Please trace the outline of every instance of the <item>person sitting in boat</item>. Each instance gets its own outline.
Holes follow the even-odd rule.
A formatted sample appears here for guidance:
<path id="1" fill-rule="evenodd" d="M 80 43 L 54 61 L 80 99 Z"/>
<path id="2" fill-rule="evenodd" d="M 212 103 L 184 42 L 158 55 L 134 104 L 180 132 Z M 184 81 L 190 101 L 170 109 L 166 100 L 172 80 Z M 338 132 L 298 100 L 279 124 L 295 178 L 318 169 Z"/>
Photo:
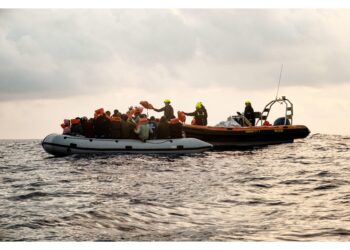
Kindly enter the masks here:
<path id="1" fill-rule="evenodd" d="M 174 118 L 170 120 L 169 124 L 170 130 L 170 134 L 171 138 L 182 138 L 183 136 L 183 126 L 181 122 L 180 122 L 178 118 Z"/>
<path id="2" fill-rule="evenodd" d="M 114 113 L 110 119 L 110 134 L 111 138 L 115 139 L 120 138 L 121 138 L 121 117 L 119 113 Z"/>
<path id="3" fill-rule="evenodd" d="M 169 104 L 172 102 L 168 99 L 165 99 L 164 102 L 165 106 L 163 108 L 159 109 L 153 108 L 153 110 L 157 112 L 161 112 L 164 111 L 164 115 L 167 120 L 168 121 L 169 121 L 174 118 L 175 118 L 174 113 L 173 107 Z"/>
<path id="4" fill-rule="evenodd" d="M 156 120 L 154 116 L 151 116 L 148 123 L 149 124 L 150 132 L 149 138 L 151 139 L 155 139 L 156 137 L 156 132 L 157 124 Z"/>
<path id="5" fill-rule="evenodd" d="M 94 120 L 94 135 L 98 138 L 109 138 L 110 136 L 110 121 L 109 116 L 105 113 L 104 113 L 100 115 Z"/>
<path id="6" fill-rule="evenodd" d="M 250 101 L 248 99 L 245 103 L 244 117 L 247 118 L 251 125 L 251 126 L 255 126 L 255 115 L 254 110 L 252 106 Z"/>
<path id="7" fill-rule="evenodd" d="M 94 136 L 93 126 L 93 122 L 92 119 L 88 120 L 89 119 L 85 116 L 81 118 L 82 134 L 83 135 L 86 137 L 90 138 Z"/>
<path id="8" fill-rule="evenodd" d="M 83 129 L 81 123 L 81 119 L 79 117 L 75 117 L 77 118 L 71 120 L 71 134 L 74 135 L 83 135 Z"/>
<path id="9" fill-rule="evenodd" d="M 89 138 L 93 138 L 94 136 L 94 120 L 95 119 L 92 118 L 88 119 L 85 129 L 83 126 L 85 136 Z"/>
<path id="10" fill-rule="evenodd" d="M 69 135 L 71 132 L 70 120 L 68 119 L 64 119 L 64 121 L 61 125 L 61 126 L 63 129 L 63 134 L 65 135 Z"/>
<path id="11" fill-rule="evenodd" d="M 137 121 L 140 117 L 141 119 L 141 115 L 143 111 L 143 107 L 139 107 L 135 106 L 134 108 L 134 112 L 133 117 L 132 117 L 134 121 Z"/>
<path id="12" fill-rule="evenodd" d="M 127 114 L 122 114 L 121 117 L 121 138 L 124 139 L 137 138 L 135 135 L 134 130 L 136 127 L 134 123 L 129 119 Z"/>
<path id="13" fill-rule="evenodd" d="M 157 139 L 169 139 L 170 137 L 170 127 L 167 118 L 164 116 L 162 116 L 158 125 L 156 129 L 156 135 Z"/>
<path id="14" fill-rule="evenodd" d="M 206 126 L 207 124 L 207 118 L 208 116 L 207 111 L 202 102 L 197 102 L 196 107 L 195 105 L 196 110 L 194 112 L 188 113 L 184 112 L 185 115 L 190 116 L 194 116 L 195 123 L 193 124 L 195 125 L 199 125 Z"/>
<path id="15" fill-rule="evenodd" d="M 144 142 L 149 139 L 149 135 L 150 129 L 148 122 L 147 116 L 145 114 L 141 114 L 137 120 L 137 125 L 134 131 L 138 136 L 140 140 Z"/>
<path id="16" fill-rule="evenodd" d="M 110 117 L 114 118 L 112 117 L 117 117 L 121 118 L 121 114 L 118 109 L 115 109 L 112 116 Z"/>

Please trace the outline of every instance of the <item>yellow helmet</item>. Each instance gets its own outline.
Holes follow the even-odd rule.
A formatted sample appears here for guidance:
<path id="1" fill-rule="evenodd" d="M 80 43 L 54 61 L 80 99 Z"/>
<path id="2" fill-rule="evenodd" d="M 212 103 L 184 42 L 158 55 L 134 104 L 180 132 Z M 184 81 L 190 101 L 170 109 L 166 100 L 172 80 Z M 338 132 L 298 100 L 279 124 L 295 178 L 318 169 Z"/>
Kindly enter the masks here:
<path id="1" fill-rule="evenodd" d="M 252 103 L 248 100 L 245 101 L 246 106 L 247 104 L 251 104 Z"/>
<path id="2" fill-rule="evenodd" d="M 200 109 L 202 106 L 202 102 L 197 102 L 196 105 L 196 109 Z"/>
<path id="3" fill-rule="evenodd" d="M 172 102 L 168 99 L 166 99 L 165 98 L 164 103 L 170 103 Z"/>

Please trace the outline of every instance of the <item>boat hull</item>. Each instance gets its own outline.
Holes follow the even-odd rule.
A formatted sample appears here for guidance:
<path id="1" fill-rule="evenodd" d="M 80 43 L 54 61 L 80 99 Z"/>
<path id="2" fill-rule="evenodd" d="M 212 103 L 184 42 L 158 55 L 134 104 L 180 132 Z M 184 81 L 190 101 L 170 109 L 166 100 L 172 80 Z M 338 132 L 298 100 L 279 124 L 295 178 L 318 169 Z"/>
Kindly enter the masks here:
<path id="1" fill-rule="evenodd" d="M 47 153 L 57 156 L 64 156 L 74 154 L 97 154 L 106 153 L 110 154 L 127 153 L 158 154 L 178 154 L 199 153 L 211 149 L 212 145 L 195 138 L 166 139 L 150 140 L 143 142 L 139 140 L 129 139 L 105 139 L 89 138 L 55 134 L 49 134 L 42 142 L 42 146 Z"/>
<path id="2" fill-rule="evenodd" d="M 193 137 L 202 140 L 211 144 L 216 148 L 245 148 L 275 144 L 286 143 L 290 143 L 297 139 L 304 138 L 309 135 L 310 131 L 306 126 L 300 125 L 263 126 L 249 127 L 216 127 L 192 125 L 184 125 L 184 130 L 186 134 L 186 137 Z"/>

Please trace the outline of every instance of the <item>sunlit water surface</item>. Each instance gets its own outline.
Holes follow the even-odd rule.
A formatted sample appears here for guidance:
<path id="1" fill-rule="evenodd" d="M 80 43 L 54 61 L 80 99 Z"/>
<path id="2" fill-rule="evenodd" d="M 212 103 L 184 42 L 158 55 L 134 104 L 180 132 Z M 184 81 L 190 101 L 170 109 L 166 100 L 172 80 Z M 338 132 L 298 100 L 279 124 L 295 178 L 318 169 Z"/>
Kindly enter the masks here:
<path id="1" fill-rule="evenodd" d="M 0 240 L 6 241 L 198 241 L 350 241 L 350 137 L 315 134 L 290 144 L 277 145 L 246 151 L 229 151 L 209 152 L 188 156 L 171 157 L 167 156 L 125 155 L 73 156 L 58 158 L 50 157 L 42 148 L 39 140 L 0 140 Z"/>

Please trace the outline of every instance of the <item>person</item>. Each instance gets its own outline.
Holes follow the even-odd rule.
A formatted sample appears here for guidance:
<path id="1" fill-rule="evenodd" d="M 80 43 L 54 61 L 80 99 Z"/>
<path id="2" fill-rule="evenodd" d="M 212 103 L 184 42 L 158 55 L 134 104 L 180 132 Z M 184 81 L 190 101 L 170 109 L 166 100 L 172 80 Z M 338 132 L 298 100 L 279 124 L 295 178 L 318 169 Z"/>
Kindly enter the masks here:
<path id="1" fill-rule="evenodd" d="M 245 103 L 244 117 L 246 117 L 251 124 L 251 126 L 255 126 L 255 117 L 254 110 L 252 106 L 250 101 L 248 99 Z"/>
<path id="2" fill-rule="evenodd" d="M 178 118 L 173 118 L 175 119 L 170 120 L 169 125 L 170 130 L 170 134 L 171 138 L 182 138 L 183 136 L 183 126 L 181 122 L 180 122 Z"/>
<path id="3" fill-rule="evenodd" d="M 63 134 L 65 135 L 69 135 L 71 132 L 71 127 L 70 120 L 68 119 L 64 119 L 63 125 L 62 123 L 61 126 L 63 129 Z"/>
<path id="4" fill-rule="evenodd" d="M 93 124 L 92 120 L 88 120 L 88 118 L 84 116 L 84 117 L 81 118 L 81 122 L 83 133 L 84 136 L 88 138 L 92 138 L 94 136 L 93 131 Z"/>
<path id="5" fill-rule="evenodd" d="M 195 125 L 199 125 L 206 126 L 207 124 L 207 118 L 208 116 L 207 111 L 202 102 L 197 102 L 196 107 L 195 105 L 196 110 L 194 112 L 188 113 L 184 112 L 184 114 L 190 116 L 194 116 L 195 121 Z"/>
<path id="6" fill-rule="evenodd" d="M 98 138 L 109 138 L 110 136 L 110 120 L 109 115 L 108 117 L 106 113 L 104 113 L 100 115 L 94 120 L 93 128 L 94 126 L 94 135 Z"/>
<path id="7" fill-rule="evenodd" d="M 162 116 L 158 125 L 156 129 L 156 133 L 157 139 L 169 139 L 170 137 L 170 127 L 167 118 L 164 116 Z"/>
<path id="8" fill-rule="evenodd" d="M 154 116 L 151 116 L 149 122 L 148 122 L 150 130 L 150 133 L 149 138 L 151 139 L 155 139 L 156 135 L 156 132 L 157 124 L 156 120 Z"/>
<path id="9" fill-rule="evenodd" d="M 153 110 L 157 112 L 161 112 L 164 111 L 164 115 L 167 120 L 168 121 L 169 121 L 174 118 L 175 118 L 174 113 L 173 107 L 169 104 L 172 102 L 168 99 L 165 99 L 164 102 L 165 106 L 163 108 L 159 109 L 153 108 Z"/>
<path id="10" fill-rule="evenodd" d="M 121 138 L 121 118 L 119 114 L 113 114 L 113 115 L 110 120 L 110 137 L 114 139 Z"/>
<path id="11" fill-rule="evenodd" d="M 144 114 L 140 114 L 140 116 L 138 120 L 138 123 L 134 131 L 138 136 L 140 140 L 144 142 L 149 139 L 149 135 L 150 129 L 147 118 L 148 117 Z"/>
<path id="12" fill-rule="evenodd" d="M 83 129 L 81 123 L 81 119 L 80 117 L 76 117 L 76 118 L 71 120 L 71 134 L 74 135 L 83 135 Z"/>
<path id="13" fill-rule="evenodd" d="M 115 109 L 113 114 L 112 117 L 112 118 L 119 117 L 120 119 L 121 115 L 121 114 L 118 109 Z"/>
<path id="14" fill-rule="evenodd" d="M 135 125 L 129 119 L 127 114 L 122 114 L 121 117 L 121 136 L 122 139 L 127 139 L 134 138 L 134 134 L 133 130 L 135 129 Z"/>

